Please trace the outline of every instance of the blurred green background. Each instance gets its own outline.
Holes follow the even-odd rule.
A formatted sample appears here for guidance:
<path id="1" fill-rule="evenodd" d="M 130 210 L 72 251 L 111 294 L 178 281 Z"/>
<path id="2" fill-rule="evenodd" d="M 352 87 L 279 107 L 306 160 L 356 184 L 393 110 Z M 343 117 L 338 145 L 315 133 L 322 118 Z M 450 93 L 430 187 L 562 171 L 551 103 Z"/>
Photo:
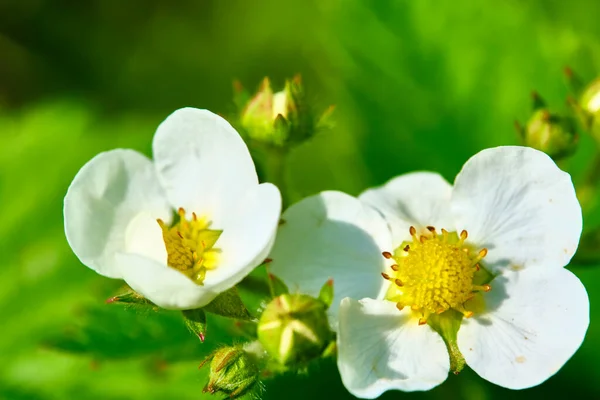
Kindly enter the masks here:
<path id="1" fill-rule="evenodd" d="M 201 399 L 206 377 L 196 366 L 224 334 L 216 321 L 203 346 L 185 330 L 177 313 L 145 315 L 102 302 L 120 286 L 82 266 L 68 247 L 63 235 L 62 200 L 68 185 L 80 167 L 98 152 L 119 147 L 134 148 L 149 155 L 154 128 L 172 111 L 185 105 L 206 108 L 226 116 L 233 109 L 231 83 L 234 78 L 253 89 L 268 75 L 277 86 L 296 73 L 301 73 L 310 97 L 322 108 L 335 103 L 335 128 L 293 151 L 287 167 L 292 201 L 328 188 L 356 194 L 405 171 L 436 170 L 451 181 L 469 156 L 486 147 L 518 143 L 512 121 L 529 117 L 531 89 L 537 89 L 556 110 L 563 110 L 567 90 L 561 71 L 568 64 L 590 80 L 600 72 L 600 1 L 420 1 L 294 0 L 285 2 L 236 0 L 223 1 L 93 0 L 0 0 L 0 326 L 0 399 Z M 513 393 L 488 383 L 467 370 L 432 391 L 418 394 L 388 393 L 382 398 L 463 399 L 537 398 L 580 395 L 586 398 L 600 398 L 600 329 L 596 306 L 600 301 L 600 268 L 571 266 L 587 287 L 591 300 L 592 322 L 582 348 L 557 375 L 538 388 Z M 289 374 L 266 382 L 262 399 L 351 398 L 341 384 L 334 364 L 325 362 L 306 375 Z M 591 139 L 583 134 L 579 154 L 563 166 L 579 179 L 595 148 Z M 597 214 L 586 219 L 587 228 L 599 222 Z"/>

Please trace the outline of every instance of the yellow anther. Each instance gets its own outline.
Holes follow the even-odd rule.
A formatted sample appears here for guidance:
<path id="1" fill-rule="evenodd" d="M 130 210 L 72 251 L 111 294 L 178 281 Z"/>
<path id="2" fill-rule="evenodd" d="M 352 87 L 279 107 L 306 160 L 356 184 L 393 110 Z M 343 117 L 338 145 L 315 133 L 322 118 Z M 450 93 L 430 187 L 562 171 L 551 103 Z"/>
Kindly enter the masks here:
<path id="1" fill-rule="evenodd" d="M 434 238 L 435 236 L 436 238 L 437 234 L 435 227 L 431 226 L 428 226 L 426 227 L 432 234 Z"/>

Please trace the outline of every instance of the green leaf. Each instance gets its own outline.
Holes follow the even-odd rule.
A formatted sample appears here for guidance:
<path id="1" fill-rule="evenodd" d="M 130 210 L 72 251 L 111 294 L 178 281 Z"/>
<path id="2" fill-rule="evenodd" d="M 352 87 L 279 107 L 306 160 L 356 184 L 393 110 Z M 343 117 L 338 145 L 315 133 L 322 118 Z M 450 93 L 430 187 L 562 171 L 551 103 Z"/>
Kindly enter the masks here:
<path id="1" fill-rule="evenodd" d="M 65 352 L 90 355 L 97 360 L 122 360 L 149 356 L 166 361 L 196 360 L 206 356 L 218 346 L 228 335 L 223 332 L 223 321 L 211 321 L 212 333 L 220 339 L 199 346 L 197 341 L 186 330 L 179 313 L 170 311 L 146 312 L 117 307 L 108 307 L 104 305 L 87 307 L 73 316 L 74 322 L 69 326 L 53 329 L 44 342 L 47 347 Z"/>
<path id="2" fill-rule="evenodd" d="M 213 301 L 203 308 L 204 311 L 221 316 L 243 320 L 251 321 L 253 318 L 242 301 L 238 293 L 237 289 L 234 287 L 217 296 Z"/>

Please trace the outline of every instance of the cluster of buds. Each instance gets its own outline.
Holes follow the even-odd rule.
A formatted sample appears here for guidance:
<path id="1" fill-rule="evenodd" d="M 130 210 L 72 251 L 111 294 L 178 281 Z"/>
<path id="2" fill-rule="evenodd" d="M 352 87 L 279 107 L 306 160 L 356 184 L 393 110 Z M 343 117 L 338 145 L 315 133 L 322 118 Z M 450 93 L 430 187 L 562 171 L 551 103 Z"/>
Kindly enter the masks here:
<path id="1" fill-rule="evenodd" d="M 578 138 L 574 119 L 570 117 L 552 113 L 537 92 L 532 92 L 533 107 L 533 111 L 532 115 L 525 126 L 521 126 L 519 122 L 515 122 L 515 126 L 522 140 L 525 145 L 543 151 L 556 160 L 567 157 L 573 154 L 577 148 Z"/>
<path id="2" fill-rule="evenodd" d="M 250 336 L 258 339 L 244 345 L 226 346 L 216 351 L 203 361 L 201 367 L 210 362 L 209 380 L 203 392 L 226 395 L 230 398 L 238 398 L 254 392 L 260 387 L 260 377 L 269 375 L 275 372 L 284 372 L 288 370 L 299 370 L 304 368 L 312 361 L 332 355 L 335 350 L 335 336 L 330 328 L 327 311 L 333 300 L 333 280 L 326 281 L 317 298 L 304 294 L 290 294 L 285 284 L 275 276 L 270 274 L 269 281 L 272 299 L 265 307 L 258 321 L 248 322 L 255 329 Z M 189 311 L 187 318 L 195 320 Z"/>
<path id="3" fill-rule="evenodd" d="M 276 92 L 272 90 L 269 78 L 264 78 L 257 92 L 251 96 L 247 93 L 239 83 L 235 83 L 235 102 L 241 111 L 238 120 L 239 129 L 252 141 L 277 147 L 292 146 L 303 142 L 315 135 L 318 131 L 330 125 L 329 117 L 334 107 L 329 107 L 325 112 L 316 113 L 311 102 L 307 101 L 300 75 L 286 81 L 283 90 Z"/>

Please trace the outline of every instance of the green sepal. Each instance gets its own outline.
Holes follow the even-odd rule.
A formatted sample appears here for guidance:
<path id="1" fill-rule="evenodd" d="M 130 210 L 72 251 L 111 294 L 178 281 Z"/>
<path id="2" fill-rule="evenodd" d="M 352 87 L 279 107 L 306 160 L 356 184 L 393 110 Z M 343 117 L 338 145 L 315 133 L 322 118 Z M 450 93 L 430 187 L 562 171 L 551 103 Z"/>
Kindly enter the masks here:
<path id="1" fill-rule="evenodd" d="M 319 294 L 318 298 L 326 305 L 326 308 L 329 308 L 333 302 L 334 294 L 334 292 L 333 279 L 329 279 L 322 287 Z"/>
<path id="2" fill-rule="evenodd" d="M 244 321 L 236 320 L 234 326 L 238 332 L 244 336 L 249 339 L 257 339 L 257 321 Z"/>
<path id="3" fill-rule="evenodd" d="M 208 249 L 213 247 L 219 238 L 223 231 L 221 230 L 215 230 L 207 229 L 198 233 L 198 241 L 202 241 L 203 247 Z"/>
<path id="4" fill-rule="evenodd" d="M 466 365 L 466 362 L 457 345 L 457 334 L 463 318 L 462 314 L 454 310 L 449 310 L 439 315 L 437 314 L 432 314 L 428 319 L 428 324 L 441 336 L 445 343 L 449 354 L 450 362 L 450 370 L 455 374 L 459 374 Z"/>
<path id="5" fill-rule="evenodd" d="M 327 347 L 326 347 L 321 356 L 322 358 L 335 357 L 337 353 L 337 345 L 336 340 L 332 340 Z"/>
<path id="6" fill-rule="evenodd" d="M 532 111 L 534 112 L 538 110 L 546 108 L 546 103 L 543 99 L 539 94 L 538 92 L 534 91 L 531 93 L 532 101 Z"/>
<path id="7" fill-rule="evenodd" d="M 140 305 L 145 306 L 156 307 L 156 305 L 146 298 L 140 294 L 130 289 L 128 291 L 122 294 L 111 297 L 106 300 L 106 304 L 118 303 L 122 304 L 135 305 Z"/>
<path id="8" fill-rule="evenodd" d="M 289 290 L 286 284 L 275 275 L 269 272 L 267 279 L 271 296 L 274 298 L 284 294 L 289 294 Z"/>
<path id="9" fill-rule="evenodd" d="M 584 83 L 582 77 L 570 67 L 565 67 L 564 72 L 567 82 L 568 87 L 571 93 L 576 96 L 579 96 L 582 92 L 584 88 Z"/>
<path id="10" fill-rule="evenodd" d="M 199 338 L 201 342 L 204 342 L 206 333 L 207 323 L 206 315 L 203 309 L 192 309 L 182 311 L 186 327 Z"/>
<path id="11" fill-rule="evenodd" d="M 253 318 L 242 301 L 236 288 L 234 287 L 220 294 L 211 302 L 202 309 L 205 311 L 214 314 L 230 318 L 249 321 L 253 320 Z"/>
<path id="12" fill-rule="evenodd" d="M 290 123 L 283 115 L 279 114 L 275 119 L 273 123 L 273 141 L 275 145 L 280 146 L 284 146 L 286 141 L 289 136 L 290 128 Z"/>

